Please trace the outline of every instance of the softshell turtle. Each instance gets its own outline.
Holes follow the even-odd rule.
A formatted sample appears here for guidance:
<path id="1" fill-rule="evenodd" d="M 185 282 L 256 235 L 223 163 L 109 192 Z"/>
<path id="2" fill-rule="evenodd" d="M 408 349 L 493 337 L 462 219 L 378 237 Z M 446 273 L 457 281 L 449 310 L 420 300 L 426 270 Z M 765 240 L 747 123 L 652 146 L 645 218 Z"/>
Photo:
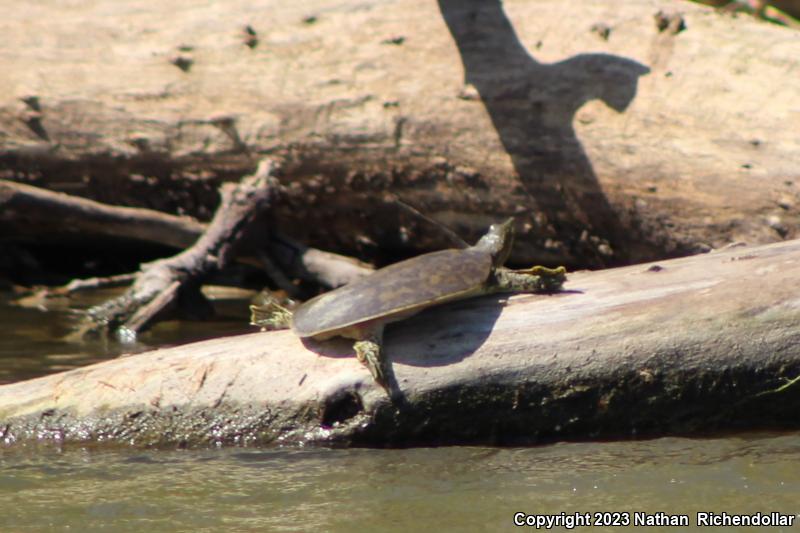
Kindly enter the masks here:
<path id="1" fill-rule="evenodd" d="M 260 305 L 251 305 L 251 323 L 266 329 L 277 329 L 291 327 L 299 337 L 323 340 L 337 336 L 355 339 L 354 347 L 358 360 L 367 366 L 376 381 L 383 386 L 387 385 L 381 346 L 384 327 L 388 323 L 404 319 L 429 307 L 451 301 L 495 292 L 548 292 L 558 290 L 566 279 L 564 266 L 553 269 L 540 266 L 514 271 L 503 267 L 513 245 L 513 218 L 503 223 L 492 225 L 487 232 L 475 245 L 462 249 L 450 249 L 429 253 L 390 265 L 349 284 L 311 299 L 297 307 L 293 313 L 273 302 Z"/>

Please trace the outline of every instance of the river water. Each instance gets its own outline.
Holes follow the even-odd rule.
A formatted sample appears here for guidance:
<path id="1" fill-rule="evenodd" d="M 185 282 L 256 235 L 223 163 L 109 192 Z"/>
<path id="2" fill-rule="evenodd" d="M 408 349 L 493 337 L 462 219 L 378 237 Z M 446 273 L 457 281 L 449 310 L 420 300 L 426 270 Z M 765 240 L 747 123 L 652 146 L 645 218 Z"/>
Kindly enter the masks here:
<path id="1" fill-rule="evenodd" d="M 425 529 L 440 531 L 502 531 L 515 529 L 514 521 L 558 520 L 567 525 L 579 523 L 575 513 L 593 526 L 575 528 L 581 531 L 622 531 L 633 528 L 637 519 L 662 526 L 648 528 L 653 531 L 690 531 L 705 517 L 706 523 L 760 513 L 785 522 L 794 518 L 794 526 L 761 527 L 761 531 L 800 531 L 800 446 L 800 433 L 757 433 L 698 439 L 675 437 L 635 441 L 563 443 L 527 448 L 450 447 L 392 450 L 307 448 L 160 450 L 39 445 L 0 449 L 0 532 L 57 531 L 407 531 Z M 67 311 L 51 312 L 13 307 L 0 303 L 0 382 L 9 382 L 82 365 L 126 351 L 244 331 L 244 301 L 221 303 L 222 319 L 210 324 L 162 324 L 138 344 L 122 349 L 111 341 L 78 346 L 59 339 L 74 320 Z M 709 531 L 754 531 L 753 527 L 702 527 Z M 666 526 L 669 520 L 685 520 L 689 526 Z"/>

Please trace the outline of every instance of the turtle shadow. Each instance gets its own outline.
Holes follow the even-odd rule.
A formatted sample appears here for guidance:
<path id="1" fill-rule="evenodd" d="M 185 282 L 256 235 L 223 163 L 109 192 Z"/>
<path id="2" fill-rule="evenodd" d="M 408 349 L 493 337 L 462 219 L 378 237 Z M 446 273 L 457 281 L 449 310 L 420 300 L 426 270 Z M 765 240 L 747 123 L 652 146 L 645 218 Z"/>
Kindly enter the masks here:
<path id="1" fill-rule="evenodd" d="M 522 293 L 501 293 L 468 299 L 430 308 L 400 323 L 388 327 L 384 337 L 388 357 L 391 362 L 418 367 L 434 367 L 445 366 L 463 361 L 475 353 L 487 340 L 495 330 L 495 325 L 511 297 Z M 584 290 L 572 289 L 563 289 L 555 291 L 527 295 L 536 298 L 554 298 L 577 294 L 584 294 Z"/>
<path id="2" fill-rule="evenodd" d="M 445 366 L 462 361 L 477 351 L 488 339 L 510 295 L 489 295 L 460 302 L 455 302 L 428 309 L 413 317 L 388 327 L 384 337 L 390 362 L 419 367 L 432 367 Z"/>
<path id="3" fill-rule="evenodd" d="M 500 0 L 438 0 L 440 11 L 454 40 L 463 63 L 465 88 L 461 99 L 479 101 L 485 108 L 505 150 L 509 154 L 521 185 L 531 199 L 532 208 L 537 214 L 538 242 L 534 243 L 542 258 L 547 257 L 546 239 L 556 237 L 563 246 L 570 260 L 597 266 L 626 262 L 630 251 L 631 237 L 608 200 L 573 126 L 577 111 L 590 100 L 600 100 L 619 113 L 624 112 L 636 96 L 638 78 L 650 72 L 649 67 L 625 57 L 603 53 L 583 53 L 552 63 L 539 62 L 523 44 L 505 13 Z M 592 236 L 610 242 L 614 255 L 610 255 Z M 545 32 L 535 46 L 538 51 L 546 37 Z"/>
<path id="4" fill-rule="evenodd" d="M 444 366 L 461 361 L 472 354 L 483 345 L 492 332 L 498 319 L 512 294 L 496 294 L 473 298 L 432 307 L 402 321 L 388 324 L 384 332 L 383 349 L 388 364 L 386 370 L 392 372 L 392 363 L 399 363 L 412 366 L 425 367 Z M 304 346 L 320 356 L 335 358 L 355 358 L 354 340 L 341 337 L 335 337 L 322 341 L 306 338 L 300 339 Z M 538 293 L 536 297 L 548 297 L 570 294 L 583 294 L 581 290 L 562 290 L 549 293 Z"/>
<path id="5" fill-rule="evenodd" d="M 385 361 L 386 389 L 394 403 L 401 405 L 406 401 L 403 389 L 397 379 L 394 370 L 395 363 L 416 367 L 442 367 L 463 361 L 476 352 L 487 340 L 494 330 L 497 321 L 512 294 L 493 294 L 454 302 L 429 308 L 410 318 L 386 326 L 383 345 Z M 336 337 L 322 342 L 311 339 L 301 339 L 305 347 L 323 357 L 341 358 L 346 357 L 355 358 L 354 340 Z M 560 290 L 550 293 L 538 293 L 537 297 L 544 298 L 567 294 L 584 293 L 579 290 Z"/>
<path id="6" fill-rule="evenodd" d="M 483 344 L 490 334 L 510 295 L 491 295 L 442 305 L 427 309 L 412 317 L 402 321 L 388 324 L 384 332 L 383 347 L 389 371 L 394 362 L 415 366 L 442 366 L 457 362 L 467 357 Z M 355 358 L 354 340 L 341 337 L 335 337 L 322 341 L 306 338 L 300 339 L 304 346 L 320 356 L 335 358 Z M 459 348 L 453 350 L 455 343 Z"/>
<path id="7" fill-rule="evenodd" d="M 333 338 L 321 341 L 310 338 L 302 338 L 300 339 L 305 348 L 321 356 L 335 358 L 356 358 L 354 347 L 353 349 L 354 340 L 341 337 L 333 337 Z"/>

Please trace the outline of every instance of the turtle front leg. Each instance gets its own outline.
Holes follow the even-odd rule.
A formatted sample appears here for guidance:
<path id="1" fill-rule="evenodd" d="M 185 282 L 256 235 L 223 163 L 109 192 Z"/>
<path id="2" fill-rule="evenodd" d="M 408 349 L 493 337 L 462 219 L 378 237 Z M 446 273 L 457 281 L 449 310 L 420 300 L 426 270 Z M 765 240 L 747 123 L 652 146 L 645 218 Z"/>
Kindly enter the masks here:
<path id="1" fill-rule="evenodd" d="M 378 384 L 385 388 L 387 386 L 382 347 L 383 327 L 367 332 L 362 339 L 354 343 L 354 347 L 356 354 L 358 360 L 367 367 L 375 380 Z"/>
<path id="2" fill-rule="evenodd" d="M 496 290 L 503 292 L 551 292 L 559 290 L 566 279 L 566 269 L 562 266 L 553 269 L 541 266 L 535 266 L 530 268 L 515 270 L 504 268 L 498 268 L 495 272 L 496 284 Z"/>

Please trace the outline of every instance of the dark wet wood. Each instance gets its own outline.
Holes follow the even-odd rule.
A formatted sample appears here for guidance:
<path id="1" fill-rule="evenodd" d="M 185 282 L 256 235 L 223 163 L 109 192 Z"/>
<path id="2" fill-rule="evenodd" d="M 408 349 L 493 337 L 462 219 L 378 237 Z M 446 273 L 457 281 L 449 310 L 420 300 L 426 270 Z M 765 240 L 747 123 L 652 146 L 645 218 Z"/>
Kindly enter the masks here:
<path id="1" fill-rule="evenodd" d="M 102 238 L 107 242 L 144 242 L 182 249 L 189 247 L 205 232 L 209 225 L 187 216 L 178 216 L 149 209 L 110 205 L 88 199 L 0 179 L 0 231 L 4 237 L 18 240 L 29 240 L 43 244 L 68 241 L 72 239 L 87 240 Z M 313 283 L 325 288 L 335 288 L 360 278 L 371 272 L 371 267 L 353 258 L 312 248 L 276 232 L 264 246 L 287 275 Z M 42 290 L 44 294 L 68 294 L 76 290 L 122 284 L 132 281 L 131 274 L 116 277 L 74 281 L 62 287 Z M 246 254 L 262 254 L 246 248 L 237 260 L 258 266 L 260 261 Z"/>

